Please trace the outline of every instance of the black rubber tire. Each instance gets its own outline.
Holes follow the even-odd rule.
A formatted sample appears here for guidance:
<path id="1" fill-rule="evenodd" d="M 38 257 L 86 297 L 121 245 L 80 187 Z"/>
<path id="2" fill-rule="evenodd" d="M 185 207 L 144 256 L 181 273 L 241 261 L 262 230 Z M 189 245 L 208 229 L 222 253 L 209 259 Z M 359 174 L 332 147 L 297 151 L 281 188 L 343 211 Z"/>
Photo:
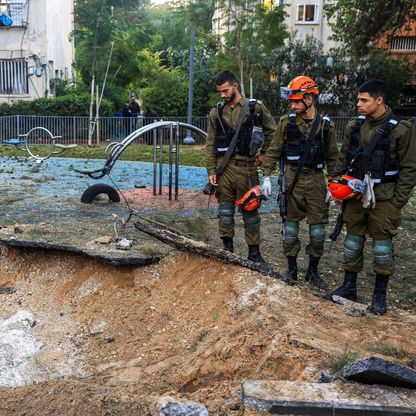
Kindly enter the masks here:
<path id="1" fill-rule="evenodd" d="M 102 194 L 106 194 L 111 202 L 120 202 L 120 197 L 118 193 L 114 188 L 107 184 L 99 183 L 91 186 L 85 190 L 81 197 L 81 203 L 87 203 L 91 204 L 98 195 Z"/>

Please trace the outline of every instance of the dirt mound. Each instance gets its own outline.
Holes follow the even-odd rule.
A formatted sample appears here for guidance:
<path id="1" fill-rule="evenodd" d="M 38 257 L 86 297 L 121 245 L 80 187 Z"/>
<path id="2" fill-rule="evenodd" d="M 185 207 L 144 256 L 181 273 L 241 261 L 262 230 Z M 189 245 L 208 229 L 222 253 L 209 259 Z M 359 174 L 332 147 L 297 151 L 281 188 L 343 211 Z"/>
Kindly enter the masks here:
<path id="1" fill-rule="evenodd" d="M 322 301 L 321 295 L 307 287 L 289 287 L 280 282 L 248 270 L 191 255 L 173 253 L 156 265 L 141 267 L 119 267 L 104 265 L 88 258 L 57 252 L 2 248 L 0 260 L 0 286 L 16 288 L 14 293 L 2 294 L 2 323 L 24 311 L 33 319 L 14 319 L 9 329 L 30 335 L 41 347 L 18 362 L 12 357 L 8 363 L 15 375 L 8 388 L 0 389 L 1 412 L 13 410 L 14 414 L 148 414 L 155 397 L 166 394 L 202 403 L 214 415 L 240 415 L 240 384 L 248 379 L 301 380 L 316 379 L 320 369 L 328 369 L 347 354 L 358 356 L 384 354 L 404 363 L 416 358 L 416 318 L 406 311 L 394 310 L 382 318 L 369 315 L 359 318 L 344 315 L 340 306 Z"/>

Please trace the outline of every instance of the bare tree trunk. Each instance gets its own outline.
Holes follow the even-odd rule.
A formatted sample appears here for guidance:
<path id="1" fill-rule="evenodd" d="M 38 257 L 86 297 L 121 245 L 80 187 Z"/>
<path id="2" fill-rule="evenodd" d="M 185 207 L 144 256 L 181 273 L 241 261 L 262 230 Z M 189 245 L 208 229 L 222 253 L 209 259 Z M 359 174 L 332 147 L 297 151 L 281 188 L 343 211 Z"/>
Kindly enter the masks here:
<path id="1" fill-rule="evenodd" d="M 294 281 L 282 275 L 273 269 L 271 265 L 267 264 L 257 263 L 244 258 L 240 257 L 235 254 L 215 247 L 200 241 L 197 241 L 175 232 L 166 229 L 162 229 L 151 226 L 138 221 L 134 225 L 138 230 L 152 236 L 157 239 L 182 251 L 196 253 L 206 257 L 215 259 L 234 264 L 257 271 L 261 273 L 281 280 L 290 285 L 294 284 Z"/>

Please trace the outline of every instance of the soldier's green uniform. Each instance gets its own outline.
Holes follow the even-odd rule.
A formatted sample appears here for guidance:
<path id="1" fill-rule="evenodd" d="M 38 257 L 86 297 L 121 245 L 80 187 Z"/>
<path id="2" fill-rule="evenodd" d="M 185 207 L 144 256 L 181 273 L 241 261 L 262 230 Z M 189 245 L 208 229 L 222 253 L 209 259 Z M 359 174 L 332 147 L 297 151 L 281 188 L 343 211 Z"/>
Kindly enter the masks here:
<path id="1" fill-rule="evenodd" d="M 234 223 L 235 201 L 241 198 L 251 187 L 259 184 L 258 175 L 256 169 L 256 155 L 251 156 L 239 154 L 239 142 L 237 142 L 237 148 L 219 179 L 219 183 L 216 192 L 219 203 L 219 234 L 221 238 L 234 236 Z M 209 176 L 214 175 L 224 156 L 219 150 L 218 143 L 218 124 L 219 112 L 216 105 L 211 111 L 209 115 L 208 134 L 206 148 L 206 165 Z M 262 102 L 258 100 L 255 105 L 254 114 L 258 123 L 262 127 L 264 135 L 264 142 L 260 150 L 262 154 L 266 152 L 276 131 L 276 124 L 273 118 Z M 260 242 L 260 217 L 257 210 L 250 212 L 243 212 L 243 218 L 245 229 L 245 240 L 249 246 L 258 246 Z M 230 128 L 235 130 L 238 126 L 240 112 L 245 101 L 244 96 L 233 109 L 227 103 L 222 106 L 222 119 Z M 248 133 L 240 132 L 240 135 Z"/>
<path id="2" fill-rule="evenodd" d="M 390 276 L 394 270 L 394 261 L 392 239 L 397 233 L 401 220 L 401 209 L 408 201 L 411 192 L 416 183 L 416 137 L 415 130 L 409 121 L 401 120 L 391 131 L 388 137 L 388 149 L 383 152 L 376 147 L 376 151 L 381 152 L 384 161 L 389 160 L 391 168 L 385 165 L 380 183 L 375 183 L 374 190 L 376 205 L 374 209 L 362 207 L 362 201 L 358 199 L 347 200 L 344 215 L 344 220 L 346 224 L 347 234 L 344 244 L 344 270 L 352 272 L 360 272 L 363 267 L 363 248 L 366 234 L 370 234 L 373 240 L 373 252 L 374 258 L 373 269 L 376 274 Z M 377 129 L 382 128 L 392 117 L 391 109 L 387 106 L 384 114 L 375 119 L 367 117 L 359 129 L 361 147 L 365 150 L 371 141 Z M 347 159 L 357 120 L 351 120 L 346 127 L 344 139 L 336 169 L 340 173 L 346 172 L 349 167 Z"/>
<path id="3" fill-rule="evenodd" d="M 306 248 L 306 254 L 318 258 L 322 256 L 324 251 L 325 233 L 324 224 L 328 222 L 328 205 L 325 201 L 327 191 L 322 162 L 326 163 L 329 176 L 334 172 L 338 153 L 334 123 L 330 121 L 324 128 L 322 120 L 316 137 L 321 138 L 323 154 L 321 163 L 311 165 L 309 156 L 305 165 L 310 167 L 301 168 L 299 178 L 288 201 L 287 214 L 285 226 L 284 255 L 289 258 L 297 257 L 301 247 L 298 235 L 300 221 L 306 218 L 309 226 L 310 241 Z M 298 113 L 294 120 L 294 115 L 285 115 L 281 117 L 276 134 L 267 152 L 263 167 L 264 176 L 270 176 L 275 168 L 279 158 L 283 155 L 286 164 L 285 171 L 288 189 L 294 178 L 297 167 L 295 162 L 299 160 L 299 157 L 287 155 L 288 131 L 291 124 L 290 118 L 295 122 L 298 130 L 305 140 L 309 135 L 313 122 L 306 122 Z M 299 156 L 302 151 L 298 149 Z M 292 154 L 296 153 L 296 148 Z"/>

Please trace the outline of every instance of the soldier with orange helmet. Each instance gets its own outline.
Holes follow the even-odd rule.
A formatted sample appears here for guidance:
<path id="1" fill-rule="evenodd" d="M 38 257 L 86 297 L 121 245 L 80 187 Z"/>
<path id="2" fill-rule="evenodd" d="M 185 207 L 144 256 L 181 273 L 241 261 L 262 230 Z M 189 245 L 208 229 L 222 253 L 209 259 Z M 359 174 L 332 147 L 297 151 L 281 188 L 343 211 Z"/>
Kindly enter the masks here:
<path id="1" fill-rule="evenodd" d="M 324 251 L 325 234 L 325 225 L 328 221 L 328 204 L 325 200 L 327 191 L 324 171 L 325 165 L 330 175 L 334 173 L 338 152 L 335 127 L 333 122 L 319 114 L 314 103 L 319 91 L 315 81 L 307 76 L 298 76 L 291 81 L 287 88 L 281 88 L 281 97 L 290 101 L 291 111 L 288 115 L 281 117 L 276 134 L 267 152 L 263 166 L 264 177 L 262 184 L 263 193 L 267 196 L 271 195 L 271 181 L 270 176 L 276 167 L 279 158 L 283 158 L 285 166 L 285 172 L 288 189 L 287 201 L 287 213 L 283 225 L 283 250 L 288 262 L 287 276 L 296 280 L 298 274 L 297 257 L 301 247 L 299 237 L 299 222 L 306 218 L 309 225 L 310 242 L 306 247 L 306 252 L 309 256 L 309 265 L 304 279 L 320 288 L 327 286 L 317 268 Z"/>

